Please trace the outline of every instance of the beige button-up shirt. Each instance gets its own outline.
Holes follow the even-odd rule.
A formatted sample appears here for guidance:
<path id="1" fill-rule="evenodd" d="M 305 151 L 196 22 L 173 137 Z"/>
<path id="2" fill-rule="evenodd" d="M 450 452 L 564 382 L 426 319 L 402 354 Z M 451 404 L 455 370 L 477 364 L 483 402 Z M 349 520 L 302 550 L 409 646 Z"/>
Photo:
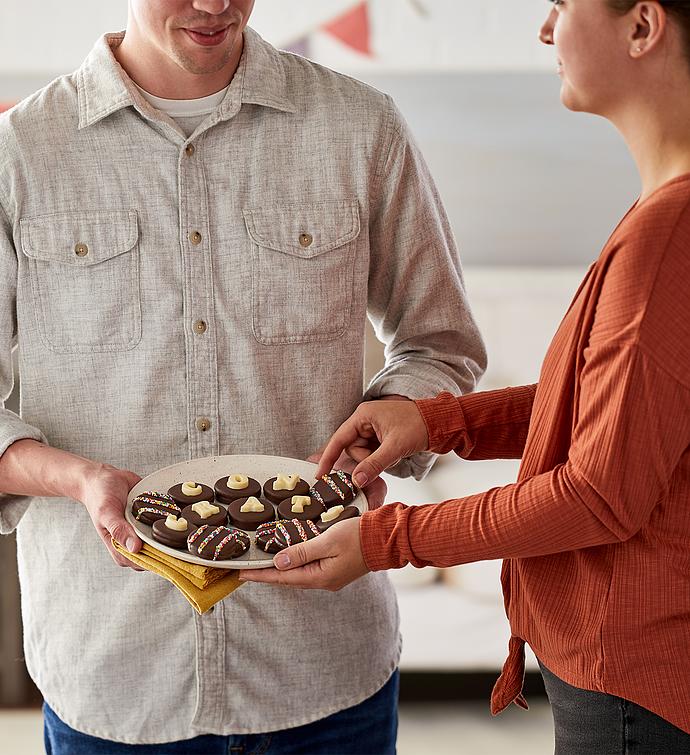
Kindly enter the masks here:
<path id="1" fill-rule="evenodd" d="M 12 385 L 10 351 L 18 343 L 22 394 L 21 418 L 4 409 L 0 415 L 0 454 L 16 439 L 31 438 L 144 474 L 182 460 L 221 454 L 256 452 L 303 458 L 320 446 L 363 397 L 363 339 L 367 312 L 387 347 L 387 363 L 367 391 L 370 396 L 395 393 L 412 397 L 471 390 L 484 367 L 485 353 L 465 299 L 458 256 L 446 218 L 423 161 L 390 97 L 299 57 L 277 51 L 248 29 L 241 64 L 221 105 L 187 138 L 175 123 L 144 101 L 111 54 L 123 35 L 102 37 L 79 71 L 56 80 L 0 118 L 0 393 L 6 397 Z M 370 575 L 336 594 L 246 584 L 207 615 L 198 616 L 166 580 L 115 567 L 81 506 L 70 500 L 6 498 L 0 505 L 1 531 L 17 528 L 27 666 L 47 701 L 70 726 L 98 737 L 132 743 L 153 743 L 203 734 L 254 733 L 302 725 L 362 701 L 381 687 L 397 665 L 400 647 L 395 597 L 385 574 Z M 400 472 L 422 475 L 427 459 L 415 459 Z"/>

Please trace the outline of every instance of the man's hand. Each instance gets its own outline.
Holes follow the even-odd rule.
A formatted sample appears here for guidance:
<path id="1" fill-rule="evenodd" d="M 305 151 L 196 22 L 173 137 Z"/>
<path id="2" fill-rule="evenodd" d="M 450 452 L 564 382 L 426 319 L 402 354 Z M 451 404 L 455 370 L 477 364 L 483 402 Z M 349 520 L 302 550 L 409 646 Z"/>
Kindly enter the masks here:
<path id="1" fill-rule="evenodd" d="M 239 580 L 257 582 L 310 589 L 339 590 L 369 572 L 362 554 L 359 533 L 359 518 L 354 518 L 334 525 L 321 535 L 303 543 L 296 544 L 276 554 L 273 560 L 274 568 L 240 570 Z"/>
<path id="2" fill-rule="evenodd" d="M 321 453 L 316 477 L 328 473 L 343 452 L 359 462 L 353 470 L 353 481 L 361 487 L 371 484 L 385 470 L 400 461 L 428 448 L 428 433 L 421 415 L 414 401 L 404 400 L 373 401 L 360 404 L 351 417 L 338 428 Z"/>
<path id="3" fill-rule="evenodd" d="M 128 551 L 135 553 L 141 549 L 142 543 L 132 526 L 125 520 L 123 515 L 128 493 L 141 478 L 133 472 L 123 470 L 104 464 L 89 464 L 83 474 L 78 498 L 86 509 L 98 534 L 115 562 L 118 566 L 131 568 L 137 571 L 144 571 L 116 551 L 112 546 L 111 538 L 124 545 Z"/>
<path id="4" fill-rule="evenodd" d="M 49 497 L 65 497 L 81 502 L 87 510 L 96 529 L 116 564 L 142 571 L 112 548 L 111 537 L 124 545 L 131 553 L 140 550 L 142 543 L 124 517 L 124 510 L 128 493 L 141 478 L 134 473 L 90 460 L 67 451 L 52 447 L 31 439 L 21 439 L 10 445 L 0 459 L 0 492 L 18 495 Z"/>

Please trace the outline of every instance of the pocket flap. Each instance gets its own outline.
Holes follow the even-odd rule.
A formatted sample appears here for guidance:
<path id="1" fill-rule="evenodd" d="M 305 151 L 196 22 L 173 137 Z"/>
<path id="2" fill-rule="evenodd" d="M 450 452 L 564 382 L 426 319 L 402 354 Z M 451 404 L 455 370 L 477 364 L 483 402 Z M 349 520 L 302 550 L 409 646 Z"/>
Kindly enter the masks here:
<path id="1" fill-rule="evenodd" d="M 245 209 L 243 213 L 248 233 L 258 246 L 305 258 L 310 258 L 337 248 L 353 240 L 360 233 L 360 222 L 357 200 L 342 200 L 309 204 L 289 204 L 276 206 L 269 208 Z"/>
<path id="2" fill-rule="evenodd" d="M 133 210 L 100 211 L 60 213 L 20 219 L 21 239 L 22 250 L 29 257 L 46 261 L 53 261 L 78 266 L 87 266 L 99 263 L 131 250 L 137 243 L 138 236 L 137 213 Z"/>

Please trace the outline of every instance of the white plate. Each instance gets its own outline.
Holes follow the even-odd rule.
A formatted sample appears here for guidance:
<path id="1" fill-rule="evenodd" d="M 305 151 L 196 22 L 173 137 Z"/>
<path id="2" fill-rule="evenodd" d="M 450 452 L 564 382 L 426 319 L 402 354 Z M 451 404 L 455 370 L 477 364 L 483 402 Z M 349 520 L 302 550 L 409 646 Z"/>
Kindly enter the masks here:
<path id="1" fill-rule="evenodd" d="M 157 491 L 165 493 L 174 485 L 190 480 L 213 487 L 219 478 L 232 474 L 243 474 L 256 480 L 263 486 L 265 481 L 280 474 L 297 474 L 312 486 L 316 480 L 314 476 L 317 466 L 311 462 L 283 457 L 259 455 L 226 455 L 181 462 L 159 470 L 142 479 L 129 493 L 125 510 L 125 518 L 134 528 L 142 540 L 162 552 L 187 562 L 207 567 L 231 569 L 248 568 L 263 568 L 272 566 L 273 554 L 267 554 L 255 545 L 255 532 L 247 531 L 251 541 L 250 549 L 238 559 L 212 561 L 193 556 L 187 551 L 170 548 L 152 539 L 151 526 L 136 520 L 131 511 L 131 503 L 134 498 L 145 491 Z M 368 506 L 365 495 L 360 491 L 352 503 L 364 514 Z"/>

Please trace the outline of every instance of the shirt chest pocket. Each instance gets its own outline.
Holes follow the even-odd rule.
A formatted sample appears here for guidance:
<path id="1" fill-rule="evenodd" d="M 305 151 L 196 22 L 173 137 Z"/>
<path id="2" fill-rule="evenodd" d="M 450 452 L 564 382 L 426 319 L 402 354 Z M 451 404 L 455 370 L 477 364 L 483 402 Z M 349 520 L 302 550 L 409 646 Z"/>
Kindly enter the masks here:
<path id="1" fill-rule="evenodd" d="M 252 248 L 252 325 L 256 339 L 264 344 L 323 342 L 335 339 L 344 333 L 350 323 L 353 294 L 354 267 L 356 259 L 356 240 L 360 232 L 359 210 L 355 199 L 314 204 L 290 205 L 244 210 L 244 217 Z"/>
<path id="2" fill-rule="evenodd" d="M 141 306 L 139 284 L 138 226 L 136 211 L 129 210 L 64 213 L 20 219 L 21 250 L 29 259 L 31 283 L 41 335 L 49 348 L 61 353 L 77 353 L 121 351 L 133 348 L 141 338 Z"/>

